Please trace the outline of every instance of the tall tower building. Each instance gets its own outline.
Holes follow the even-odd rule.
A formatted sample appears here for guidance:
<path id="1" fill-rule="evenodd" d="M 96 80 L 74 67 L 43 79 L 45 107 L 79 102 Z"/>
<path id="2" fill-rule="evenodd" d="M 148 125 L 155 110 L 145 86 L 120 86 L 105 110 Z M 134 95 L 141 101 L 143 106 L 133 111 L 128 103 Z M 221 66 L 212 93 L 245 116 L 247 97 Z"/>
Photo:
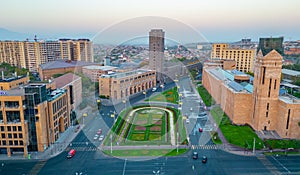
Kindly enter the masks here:
<path id="1" fill-rule="evenodd" d="M 282 41 L 281 45 L 278 43 L 273 45 L 271 40 L 264 38 L 265 39 L 260 39 L 259 48 L 255 64 L 254 74 L 253 91 L 253 113 L 252 118 L 254 130 L 275 130 L 277 126 L 278 99 L 279 95 L 280 83 L 282 63 L 282 57 L 279 52 L 276 48 L 282 47 Z M 269 46 L 274 46 L 277 45 L 273 49 Z"/>
<path id="2" fill-rule="evenodd" d="M 163 70 L 164 52 L 164 38 L 165 32 L 161 29 L 152 29 L 149 33 L 149 65 L 150 69 L 155 70 L 157 78 L 156 78 L 158 83 L 163 83 Z"/>

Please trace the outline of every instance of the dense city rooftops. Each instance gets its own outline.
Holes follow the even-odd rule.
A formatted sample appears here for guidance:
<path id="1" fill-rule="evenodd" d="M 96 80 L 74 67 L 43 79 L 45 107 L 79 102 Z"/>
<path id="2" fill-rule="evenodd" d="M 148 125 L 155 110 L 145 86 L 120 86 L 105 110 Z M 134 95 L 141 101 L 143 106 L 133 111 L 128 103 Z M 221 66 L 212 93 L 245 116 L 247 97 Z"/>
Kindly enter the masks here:
<path id="1" fill-rule="evenodd" d="M 21 79 L 27 76 L 25 75 L 21 76 L 17 76 L 17 77 L 6 78 L 4 79 L 0 78 L 0 82 L 11 82 L 16 80 Z"/>

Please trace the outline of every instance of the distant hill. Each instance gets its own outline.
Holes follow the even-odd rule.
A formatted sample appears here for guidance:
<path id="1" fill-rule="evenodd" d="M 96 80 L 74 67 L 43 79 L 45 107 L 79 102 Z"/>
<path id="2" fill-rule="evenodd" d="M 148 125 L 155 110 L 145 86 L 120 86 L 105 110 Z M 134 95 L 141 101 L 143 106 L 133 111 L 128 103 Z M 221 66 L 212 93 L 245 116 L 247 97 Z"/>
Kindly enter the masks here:
<path id="1" fill-rule="evenodd" d="M 4 28 L 0 28 L 0 40 L 26 40 L 26 34 L 16 32 L 8 30 Z"/>

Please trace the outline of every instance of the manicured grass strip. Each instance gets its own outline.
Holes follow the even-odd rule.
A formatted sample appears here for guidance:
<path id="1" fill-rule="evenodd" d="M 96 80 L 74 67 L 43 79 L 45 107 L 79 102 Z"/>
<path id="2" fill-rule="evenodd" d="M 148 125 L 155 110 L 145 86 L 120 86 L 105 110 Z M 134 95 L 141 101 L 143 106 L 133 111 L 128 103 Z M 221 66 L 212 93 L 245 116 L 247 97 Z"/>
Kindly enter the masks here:
<path id="1" fill-rule="evenodd" d="M 111 155 L 110 150 L 103 150 L 103 153 L 107 154 L 107 155 L 120 157 L 137 156 L 175 156 L 183 154 L 187 152 L 189 150 L 187 149 L 178 149 L 178 154 L 176 149 L 172 150 L 172 149 L 142 149 L 138 150 L 113 150 Z"/>
<path id="2" fill-rule="evenodd" d="M 300 140 L 274 140 L 268 139 L 270 140 L 265 140 L 266 145 L 270 147 L 270 148 L 277 149 L 282 149 L 289 148 L 300 149 Z"/>
<path id="3" fill-rule="evenodd" d="M 231 123 L 227 115 L 223 113 L 221 115 L 220 108 L 221 107 L 216 107 L 211 110 L 211 114 L 216 122 L 217 123 L 219 123 L 219 127 L 227 141 L 232 144 L 243 148 L 247 148 L 249 149 L 253 148 L 254 137 L 256 141 L 255 144 L 255 148 L 258 149 L 262 149 L 264 145 L 263 141 L 259 138 L 253 130 L 248 126 L 239 126 L 231 124 Z"/>
<path id="4" fill-rule="evenodd" d="M 168 102 L 176 104 L 178 104 L 179 99 L 178 90 L 177 92 L 177 87 L 175 87 L 173 88 L 168 90 L 161 93 L 150 98 L 145 100 L 146 101 L 155 101 L 164 102 Z"/>
<path id="5" fill-rule="evenodd" d="M 206 106 L 208 106 L 208 107 L 215 104 L 215 101 L 214 100 L 207 90 L 202 86 L 201 86 L 197 88 L 198 92 L 200 95 L 202 99 Z"/>

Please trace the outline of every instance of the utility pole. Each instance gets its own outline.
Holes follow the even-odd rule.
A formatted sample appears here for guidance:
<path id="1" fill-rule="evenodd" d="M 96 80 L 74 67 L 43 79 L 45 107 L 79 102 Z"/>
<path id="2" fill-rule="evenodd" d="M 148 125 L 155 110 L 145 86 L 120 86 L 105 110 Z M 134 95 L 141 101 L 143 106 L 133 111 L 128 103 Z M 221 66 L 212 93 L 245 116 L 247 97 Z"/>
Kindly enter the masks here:
<path id="1" fill-rule="evenodd" d="M 253 150 L 253 156 L 255 153 L 255 139 L 254 137 Z"/>
<path id="2" fill-rule="evenodd" d="M 112 134 L 110 135 L 111 143 L 111 150 L 110 151 L 112 155 Z"/>
<path id="3" fill-rule="evenodd" d="M 179 133 L 177 131 L 177 140 L 176 138 L 177 142 L 177 154 L 178 152 L 178 148 L 179 144 L 178 146 L 179 138 Z"/>

